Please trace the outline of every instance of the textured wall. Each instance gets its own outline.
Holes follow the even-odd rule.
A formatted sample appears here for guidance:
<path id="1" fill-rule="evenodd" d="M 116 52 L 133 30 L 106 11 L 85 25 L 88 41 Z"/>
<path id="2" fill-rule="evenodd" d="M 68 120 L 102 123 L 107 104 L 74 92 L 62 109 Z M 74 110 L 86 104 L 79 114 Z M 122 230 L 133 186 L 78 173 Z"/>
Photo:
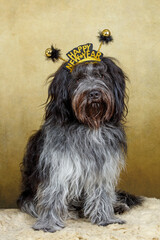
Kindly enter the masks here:
<path id="1" fill-rule="evenodd" d="M 160 0 L 136 0 L 132 1 L 128 0 L 83 0 L 79 1 L 69 0 L 33 0 L 9 0 L 11 1 L 0 0 L 0 49 L 0 82 L 0 150 L 1 154 L 0 159 L 0 207 L 14 207 L 16 198 L 19 192 L 20 174 L 19 167 L 27 140 L 31 133 L 40 126 L 44 112 L 43 107 L 41 105 L 45 101 L 47 94 L 47 87 L 44 83 L 47 76 L 56 70 L 60 63 L 54 64 L 45 60 L 44 51 L 51 43 L 55 43 L 58 48 L 62 49 L 63 55 L 77 45 L 89 42 L 93 42 L 95 50 L 99 46 L 96 36 L 98 31 L 108 27 L 112 32 L 115 41 L 107 47 L 103 46 L 102 50 L 105 55 L 116 57 L 120 62 L 123 69 L 128 75 L 130 79 L 128 86 L 130 96 L 127 134 L 129 147 L 126 172 L 122 174 L 121 187 L 133 193 L 149 196 L 160 197 L 160 189 L 159 185 L 160 171 L 160 163 L 159 159 L 160 151 L 159 145 L 160 141 L 160 127 L 159 123 L 160 119 L 159 107 L 160 97 L 160 88 L 159 81 L 160 69 L 159 64 L 160 60 L 159 53 L 160 48 L 159 44 L 160 20 L 159 10 L 160 4 Z"/>

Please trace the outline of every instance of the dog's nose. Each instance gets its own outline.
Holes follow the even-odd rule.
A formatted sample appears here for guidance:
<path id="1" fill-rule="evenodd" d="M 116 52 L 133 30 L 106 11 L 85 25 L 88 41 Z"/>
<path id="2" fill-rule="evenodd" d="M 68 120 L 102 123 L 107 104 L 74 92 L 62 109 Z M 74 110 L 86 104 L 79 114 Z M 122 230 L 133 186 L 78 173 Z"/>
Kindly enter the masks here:
<path id="1" fill-rule="evenodd" d="M 88 98 L 95 99 L 99 99 L 101 96 L 101 92 L 97 90 L 94 90 L 90 91 L 88 95 L 90 97 Z"/>

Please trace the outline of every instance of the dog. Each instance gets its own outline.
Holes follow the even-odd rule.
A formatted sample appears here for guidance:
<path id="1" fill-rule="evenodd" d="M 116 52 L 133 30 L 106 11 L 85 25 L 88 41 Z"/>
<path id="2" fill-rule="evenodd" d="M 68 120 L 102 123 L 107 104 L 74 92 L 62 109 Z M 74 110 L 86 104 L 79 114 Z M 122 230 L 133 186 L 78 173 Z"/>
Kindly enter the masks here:
<path id="1" fill-rule="evenodd" d="M 142 198 L 131 195 L 121 191 L 116 191 L 116 188 L 120 172 L 125 164 L 125 157 L 127 149 L 126 137 L 124 127 L 127 110 L 126 101 L 127 97 L 126 90 L 126 82 L 127 78 L 114 59 L 104 56 L 100 62 L 85 62 L 75 65 L 72 72 L 67 71 L 64 63 L 51 78 L 50 85 L 48 91 L 48 98 L 46 102 L 44 122 L 40 129 L 30 138 L 26 148 L 22 166 L 22 191 L 17 202 L 19 208 L 37 219 L 32 229 L 53 232 L 64 228 L 66 219 L 82 217 L 87 218 L 94 224 L 101 226 L 105 226 L 116 223 L 121 224 L 126 223 L 115 215 L 115 213 L 121 213 L 128 210 L 135 205 L 140 205 L 142 202 Z"/>

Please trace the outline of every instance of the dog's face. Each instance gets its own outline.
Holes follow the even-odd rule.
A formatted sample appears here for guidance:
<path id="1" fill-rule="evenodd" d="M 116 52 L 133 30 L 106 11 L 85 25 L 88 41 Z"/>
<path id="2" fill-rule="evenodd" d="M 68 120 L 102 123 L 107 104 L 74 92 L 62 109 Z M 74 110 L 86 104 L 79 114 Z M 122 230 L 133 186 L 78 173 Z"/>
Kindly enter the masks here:
<path id="1" fill-rule="evenodd" d="M 77 119 L 81 122 L 90 126 L 90 127 L 97 128 L 101 125 L 100 124 L 111 119 L 114 111 L 114 102 L 113 87 L 110 76 L 107 72 L 107 66 L 103 63 L 83 63 L 78 65 L 73 69 L 71 82 L 70 80 L 69 85 L 69 93 L 71 100 L 73 110 Z"/>
<path id="2" fill-rule="evenodd" d="M 71 74 L 63 66 L 58 70 L 53 79 L 49 88 L 49 92 L 48 103 L 46 109 L 46 119 L 52 118 L 62 123 L 76 119 L 80 122 L 84 124 L 96 129 L 100 127 L 103 123 L 107 122 L 111 122 L 116 124 L 124 118 L 124 111 L 126 107 L 124 101 L 125 95 L 125 76 L 122 70 L 109 58 L 105 58 L 100 62 L 96 63 L 90 62 L 78 64 L 74 68 Z"/>

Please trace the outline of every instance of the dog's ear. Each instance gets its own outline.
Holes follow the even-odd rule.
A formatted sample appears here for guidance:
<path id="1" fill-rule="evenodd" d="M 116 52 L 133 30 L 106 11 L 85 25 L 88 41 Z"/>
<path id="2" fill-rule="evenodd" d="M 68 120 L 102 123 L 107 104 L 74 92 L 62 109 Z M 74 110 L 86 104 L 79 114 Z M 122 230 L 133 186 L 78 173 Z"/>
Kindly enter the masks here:
<path id="1" fill-rule="evenodd" d="M 68 122 L 71 118 L 72 113 L 71 112 L 70 101 L 68 93 L 68 84 L 70 80 L 71 76 L 71 74 L 66 70 L 64 66 L 66 64 L 63 64 L 57 71 L 55 74 L 50 77 L 51 78 L 51 82 L 48 91 L 48 97 L 46 102 L 46 106 L 45 110 L 46 110 L 45 116 L 45 120 L 50 122 L 50 121 L 55 123 L 64 124 Z"/>
<path id="2" fill-rule="evenodd" d="M 103 58 L 103 62 L 107 65 L 107 71 L 111 78 L 113 86 L 113 89 L 115 101 L 114 113 L 112 118 L 112 122 L 117 123 L 120 121 L 125 121 L 125 118 L 128 112 L 127 105 L 126 107 L 126 102 L 128 99 L 126 92 L 126 80 L 127 78 L 121 68 L 117 66 L 113 60 L 114 59 L 108 58 Z"/>

